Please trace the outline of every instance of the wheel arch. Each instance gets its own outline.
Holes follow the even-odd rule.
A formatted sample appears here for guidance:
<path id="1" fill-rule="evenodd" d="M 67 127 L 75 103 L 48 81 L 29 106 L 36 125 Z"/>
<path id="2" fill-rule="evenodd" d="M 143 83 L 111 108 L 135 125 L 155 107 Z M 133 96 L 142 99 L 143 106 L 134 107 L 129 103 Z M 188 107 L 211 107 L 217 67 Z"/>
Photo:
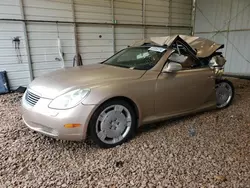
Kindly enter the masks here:
<path id="1" fill-rule="evenodd" d="M 137 105 L 133 100 L 128 97 L 124 96 L 113 96 L 115 97 L 111 97 L 103 101 L 99 104 L 96 107 L 91 115 L 90 119 L 88 121 L 87 135 L 89 132 L 89 126 L 90 120 L 96 110 L 100 107 L 106 103 L 110 102 L 111 101 L 118 100 L 122 100 L 127 102 L 133 109 L 135 113 L 136 117 L 136 122 L 137 120 L 136 125 L 137 123 L 136 130 L 139 126 L 140 122 L 141 113 L 138 106 Z"/>
<path id="2" fill-rule="evenodd" d="M 230 85 L 230 86 L 232 90 L 232 95 L 230 100 L 226 106 L 219 108 L 217 106 L 217 109 L 221 109 L 226 108 L 231 105 L 231 104 L 233 101 L 235 94 L 235 89 L 233 83 L 229 80 L 225 78 L 220 78 L 222 79 L 216 79 L 216 85 L 221 83 L 224 82 L 225 82 Z"/>
<path id="3" fill-rule="evenodd" d="M 121 100 L 125 101 L 129 104 L 130 104 L 134 111 L 136 115 L 137 119 L 139 119 L 140 115 L 140 113 L 138 107 L 135 102 L 131 99 L 127 97 L 123 96 L 115 96 L 117 97 L 113 97 L 108 99 L 101 103 L 98 107 L 104 104 L 105 103 L 115 100 Z"/>

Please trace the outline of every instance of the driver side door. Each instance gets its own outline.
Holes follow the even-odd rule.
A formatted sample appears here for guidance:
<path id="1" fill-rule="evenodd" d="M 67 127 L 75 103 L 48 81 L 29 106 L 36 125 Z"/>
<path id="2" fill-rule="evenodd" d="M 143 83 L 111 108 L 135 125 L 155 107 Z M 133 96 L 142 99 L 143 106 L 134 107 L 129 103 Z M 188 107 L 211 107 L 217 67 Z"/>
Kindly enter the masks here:
<path id="1" fill-rule="evenodd" d="M 175 52 L 170 55 L 167 61 L 163 70 L 159 75 L 157 79 L 156 87 L 155 111 L 158 116 L 162 116 L 166 117 L 171 116 L 176 116 L 195 111 L 216 106 L 215 89 L 215 83 L 214 74 L 212 70 L 208 67 L 199 67 L 197 64 L 197 59 L 193 58 L 191 54 L 185 53 L 179 53 Z M 175 63 L 180 63 L 182 66 L 182 70 L 177 71 L 169 72 L 164 71 L 170 62 L 175 62 L 172 60 L 176 60 Z"/>

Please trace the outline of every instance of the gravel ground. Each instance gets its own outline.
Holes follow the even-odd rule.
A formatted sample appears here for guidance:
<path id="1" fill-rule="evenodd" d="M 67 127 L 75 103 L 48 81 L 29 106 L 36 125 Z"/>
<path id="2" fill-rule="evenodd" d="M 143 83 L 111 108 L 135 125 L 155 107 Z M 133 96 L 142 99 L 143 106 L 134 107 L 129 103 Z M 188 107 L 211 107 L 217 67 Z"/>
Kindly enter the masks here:
<path id="1" fill-rule="evenodd" d="M 239 187 L 246 188 L 250 186 L 250 81 L 236 79 L 234 83 L 236 88 L 236 94 L 234 102 L 229 108 L 219 111 L 212 111 L 172 121 L 163 122 L 141 128 L 136 138 L 129 142 L 118 147 L 110 149 L 100 149 L 93 145 L 80 142 L 71 142 L 55 140 L 30 131 L 24 124 L 18 111 L 20 95 L 14 94 L 0 96 L 0 187 L 83 187 L 199 187 Z M 191 136 L 190 127 L 195 130 L 195 135 Z"/>

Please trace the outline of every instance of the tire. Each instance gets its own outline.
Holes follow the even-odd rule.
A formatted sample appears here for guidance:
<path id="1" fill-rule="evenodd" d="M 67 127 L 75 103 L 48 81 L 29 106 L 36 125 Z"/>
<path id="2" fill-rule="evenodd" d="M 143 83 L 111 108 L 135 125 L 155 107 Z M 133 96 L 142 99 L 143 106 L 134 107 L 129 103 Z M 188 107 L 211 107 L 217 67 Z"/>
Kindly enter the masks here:
<path id="1" fill-rule="evenodd" d="M 135 134 L 136 124 L 137 120 L 135 111 L 130 104 L 125 101 L 121 100 L 113 100 L 107 102 L 103 104 L 95 111 L 90 120 L 89 127 L 89 137 L 93 140 L 95 144 L 102 148 L 109 148 L 117 146 L 122 144 L 132 138 Z"/>
<path id="2" fill-rule="evenodd" d="M 217 109 L 221 109 L 226 108 L 231 105 L 232 102 L 234 98 L 235 92 L 235 90 L 233 84 L 229 80 L 223 79 L 221 80 L 217 80 L 216 83 L 216 99 Z"/>

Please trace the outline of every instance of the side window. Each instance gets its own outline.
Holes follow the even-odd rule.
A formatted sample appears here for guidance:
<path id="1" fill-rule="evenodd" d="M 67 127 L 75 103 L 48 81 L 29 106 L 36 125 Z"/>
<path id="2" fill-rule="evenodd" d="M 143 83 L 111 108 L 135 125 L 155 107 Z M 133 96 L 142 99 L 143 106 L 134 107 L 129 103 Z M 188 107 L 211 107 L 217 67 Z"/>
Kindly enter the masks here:
<path id="1" fill-rule="evenodd" d="M 169 61 L 176 62 L 176 63 L 180 63 L 182 65 L 183 69 L 191 69 L 195 67 L 196 63 L 195 64 L 195 60 L 191 55 L 187 55 L 179 54 L 176 52 L 174 52 L 174 54 L 173 52 L 169 58 Z"/>
<path id="2" fill-rule="evenodd" d="M 180 63 L 182 66 L 184 71 L 185 70 L 197 68 L 201 68 L 201 66 L 200 62 L 191 55 L 187 49 L 183 46 L 178 44 L 178 47 L 177 44 L 174 48 L 175 51 L 171 54 L 168 60 L 173 62 Z"/>

